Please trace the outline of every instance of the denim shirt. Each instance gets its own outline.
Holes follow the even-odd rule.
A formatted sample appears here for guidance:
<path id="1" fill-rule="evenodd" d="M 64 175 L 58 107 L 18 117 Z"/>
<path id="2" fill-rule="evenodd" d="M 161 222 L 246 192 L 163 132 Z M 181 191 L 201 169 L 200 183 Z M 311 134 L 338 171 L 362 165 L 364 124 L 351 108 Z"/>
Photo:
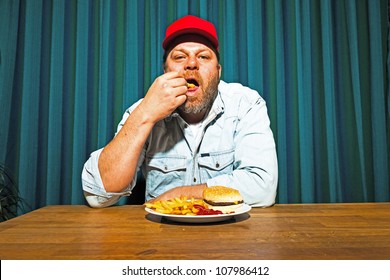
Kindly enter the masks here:
<path id="1" fill-rule="evenodd" d="M 278 177 L 276 149 L 265 102 L 257 92 L 237 83 L 227 83 L 220 81 L 217 96 L 210 111 L 201 124 L 199 131 L 196 136 L 189 125 L 176 112 L 155 124 L 143 148 L 138 165 L 146 180 L 146 200 L 153 198 L 177 186 L 201 184 L 205 182 L 209 186 L 222 185 L 238 189 L 248 205 L 265 207 L 272 205 L 275 201 Z M 102 183 L 97 165 L 99 156 L 102 149 L 94 152 L 85 164 L 82 175 L 83 189 L 88 202 L 92 207 L 104 207 L 113 204 L 122 196 L 131 194 L 131 190 L 135 186 L 136 178 L 129 184 L 127 189 L 120 193 L 107 193 Z M 118 127 L 118 132 L 128 117 L 141 100 L 126 111 Z"/>

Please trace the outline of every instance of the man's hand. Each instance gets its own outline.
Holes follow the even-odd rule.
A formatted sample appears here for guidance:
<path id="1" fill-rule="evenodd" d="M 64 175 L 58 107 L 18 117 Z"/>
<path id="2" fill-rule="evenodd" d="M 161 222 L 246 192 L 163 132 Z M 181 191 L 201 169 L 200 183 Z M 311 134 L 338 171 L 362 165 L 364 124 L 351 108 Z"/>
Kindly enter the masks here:
<path id="1" fill-rule="evenodd" d="M 150 120 L 153 124 L 171 114 L 175 109 L 185 102 L 187 98 L 186 94 L 187 90 L 187 83 L 185 79 L 179 73 L 175 72 L 168 72 L 155 79 L 153 83 L 150 87 L 145 97 L 139 106 L 139 111 L 140 109 L 144 115 L 150 116 Z"/>
<path id="2" fill-rule="evenodd" d="M 155 123 L 171 114 L 175 109 L 186 101 L 186 94 L 187 90 L 186 81 L 178 72 L 168 72 L 158 77 L 151 86 L 143 100 L 127 119 L 125 123 L 114 139 L 104 148 L 99 158 L 98 166 L 105 189 L 109 192 L 119 192 L 126 188 L 133 179 L 137 169 L 137 165 L 143 146 Z"/>

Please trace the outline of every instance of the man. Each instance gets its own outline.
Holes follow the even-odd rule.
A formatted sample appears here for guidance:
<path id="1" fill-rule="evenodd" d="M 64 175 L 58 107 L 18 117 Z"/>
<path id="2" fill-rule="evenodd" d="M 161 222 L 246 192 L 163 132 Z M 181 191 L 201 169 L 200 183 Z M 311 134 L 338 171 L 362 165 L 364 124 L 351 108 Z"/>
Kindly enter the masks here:
<path id="1" fill-rule="evenodd" d="M 245 202 L 253 206 L 271 206 L 275 200 L 278 175 L 276 149 L 265 102 L 257 92 L 239 84 L 230 84 L 220 81 L 222 67 L 219 63 L 219 47 L 216 29 L 212 23 L 194 16 L 185 16 L 170 25 L 166 31 L 166 36 L 163 42 L 164 54 L 164 74 L 156 78 L 144 97 L 126 111 L 118 127 L 118 132 L 112 141 L 104 148 L 94 152 L 84 166 L 82 177 L 83 189 L 88 203 L 93 207 L 104 207 L 114 204 L 122 196 L 131 194 L 131 190 L 135 186 L 137 171 L 141 169 L 146 181 L 146 200 L 164 200 L 183 195 L 190 197 L 201 198 L 204 188 L 216 185 L 222 185 L 238 189 L 243 197 Z"/>

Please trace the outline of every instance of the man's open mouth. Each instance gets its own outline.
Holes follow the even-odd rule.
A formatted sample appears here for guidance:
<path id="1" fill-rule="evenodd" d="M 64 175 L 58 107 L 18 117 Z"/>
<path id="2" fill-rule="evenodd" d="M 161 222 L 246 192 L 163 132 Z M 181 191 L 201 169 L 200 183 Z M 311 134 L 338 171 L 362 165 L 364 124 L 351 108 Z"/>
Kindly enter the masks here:
<path id="1" fill-rule="evenodd" d="M 187 87 L 190 88 L 194 88 L 199 86 L 199 84 L 197 80 L 193 79 L 189 78 L 191 79 L 187 79 Z"/>

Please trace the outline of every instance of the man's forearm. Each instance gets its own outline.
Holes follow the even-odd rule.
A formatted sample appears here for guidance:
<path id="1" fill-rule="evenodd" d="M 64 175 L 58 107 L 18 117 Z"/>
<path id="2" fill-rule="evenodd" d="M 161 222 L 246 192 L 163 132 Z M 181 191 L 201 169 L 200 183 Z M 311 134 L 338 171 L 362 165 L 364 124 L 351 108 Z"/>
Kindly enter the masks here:
<path id="1" fill-rule="evenodd" d="M 137 170 L 137 164 L 146 140 L 154 124 L 148 121 L 143 115 L 139 108 L 136 108 L 128 118 L 122 128 L 115 137 L 103 150 L 99 158 L 98 165 L 103 184 L 107 192 L 119 192 L 126 188 L 133 179 Z"/>
<path id="2" fill-rule="evenodd" d="M 172 189 L 149 201 L 150 202 L 164 200 L 168 200 L 177 197 L 182 197 L 184 196 L 188 198 L 203 198 L 203 192 L 206 187 L 207 189 L 207 184 L 198 184 L 200 185 L 184 186 L 180 186 Z"/>

